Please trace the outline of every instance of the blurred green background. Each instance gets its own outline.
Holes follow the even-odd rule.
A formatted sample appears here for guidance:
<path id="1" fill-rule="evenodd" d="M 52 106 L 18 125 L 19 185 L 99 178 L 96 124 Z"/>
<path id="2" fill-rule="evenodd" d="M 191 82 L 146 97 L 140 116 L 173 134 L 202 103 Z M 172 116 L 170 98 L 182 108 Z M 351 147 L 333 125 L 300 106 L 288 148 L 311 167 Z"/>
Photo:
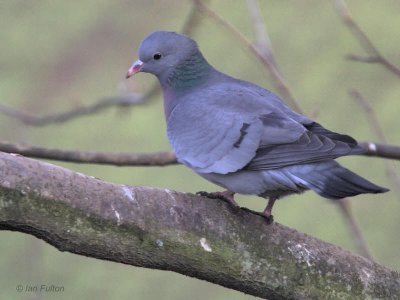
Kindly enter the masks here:
<path id="1" fill-rule="evenodd" d="M 124 75 L 136 55 L 136 50 L 142 38 L 152 31 L 161 29 L 179 31 L 191 7 L 190 1 L 68 1 L 13 1 L 0 1 L 0 103 L 39 115 L 58 112 L 93 103 L 104 97 L 117 95 L 124 89 L 142 93 L 156 81 L 149 74 L 140 74 L 125 82 Z M 381 66 L 348 61 L 343 58 L 349 53 L 364 54 L 358 43 L 339 19 L 332 2 L 315 0 L 291 1 L 271 1 L 260 3 L 279 65 L 291 88 L 307 114 L 318 112 L 316 120 L 332 130 L 347 133 L 361 140 L 376 140 L 364 113 L 346 92 L 351 88 L 358 89 L 372 104 L 391 144 L 400 144 L 399 116 L 400 80 Z M 0 231 L 0 299 L 249 299 L 253 297 L 215 285 L 171 272 L 144 269 L 60 252 L 42 241 L 21 233 Z M 161 96 L 159 95 L 145 105 L 109 109 L 100 113 L 61 124 L 38 127 L 27 126 L 11 118 L 0 115 L 0 139 L 54 148 L 101 151 L 149 152 L 170 149 L 166 138 Z M 377 158 L 349 157 L 340 160 L 343 164 L 374 182 L 390 188 L 391 192 L 381 195 L 357 196 L 350 201 L 373 257 L 382 264 L 400 271 L 399 191 L 386 176 L 386 161 Z M 300 196 L 293 196 L 278 202 L 273 211 L 278 222 L 355 252 L 354 243 L 338 207 L 310 192 Z M 213 21 L 203 17 L 193 33 L 207 59 L 221 71 L 259 84 L 274 91 L 274 86 L 261 65 L 235 38 Z M 219 189 L 182 166 L 158 168 L 82 165 L 56 162 L 56 164 L 106 180 L 122 184 L 152 186 L 190 192 Z M 352 0 L 348 5 L 356 20 L 389 60 L 400 65 L 399 45 L 400 39 L 400 1 L 374 1 Z M 245 1 L 212 1 L 210 5 L 253 41 L 254 36 Z M 50 284 L 65 286 L 64 293 L 16 293 L 17 284 L 27 285 Z M 241 204 L 255 210 L 262 210 L 266 202 L 258 197 L 238 197 Z"/>

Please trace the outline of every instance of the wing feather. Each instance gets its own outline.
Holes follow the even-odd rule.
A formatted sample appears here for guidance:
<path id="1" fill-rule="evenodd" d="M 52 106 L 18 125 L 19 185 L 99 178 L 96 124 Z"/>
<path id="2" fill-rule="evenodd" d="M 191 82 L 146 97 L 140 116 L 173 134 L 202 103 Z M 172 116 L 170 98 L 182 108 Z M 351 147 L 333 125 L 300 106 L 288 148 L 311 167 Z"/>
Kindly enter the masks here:
<path id="1" fill-rule="evenodd" d="M 218 112 L 202 107 L 202 111 L 192 104 L 189 109 L 184 102 L 178 106 L 171 114 L 168 120 L 168 137 L 176 153 L 178 160 L 192 168 L 197 172 L 202 173 L 214 173 L 224 174 L 234 172 L 246 166 L 255 155 L 258 148 L 263 130 L 263 125 L 261 120 L 256 116 L 249 115 L 245 116 L 227 112 Z"/>
<path id="2" fill-rule="evenodd" d="M 345 135 L 341 135 L 325 129 L 321 125 L 317 124 L 314 128 L 318 128 L 317 132 L 310 131 L 303 125 L 304 131 L 298 136 L 297 140 L 284 143 L 269 142 L 269 133 L 271 130 L 271 126 L 265 126 L 262 140 L 255 156 L 246 167 L 247 170 L 264 170 L 284 167 L 291 165 L 310 163 L 332 159 L 351 154 L 358 154 L 362 151 L 357 145 L 356 141 L 350 137 Z M 280 122 L 280 131 L 289 133 L 295 126 L 290 123 L 296 121 L 286 119 Z M 269 119 L 272 115 L 267 115 L 262 117 Z M 264 124 L 270 124 L 270 122 L 264 122 Z M 275 120 L 278 117 L 273 116 Z"/>
<path id="3" fill-rule="evenodd" d="M 194 92 L 190 96 L 186 95 L 172 111 L 167 119 L 168 136 L 179 161 L 190 167 L 199 173 L 212 173 L 225 174 L 235 172 L 242 169 L 258 171 L 279 168 L 291 165 L 302 164 L 327 160 L 350 154 L 359 154 L 361 149 L 353 138 L 327 130 L 319 124 L 306 117 L 292 111 L 273 94 L 247 83 L 240 82 L 237 86 L 230 81 L 228 85 L 221 84 Z"/>

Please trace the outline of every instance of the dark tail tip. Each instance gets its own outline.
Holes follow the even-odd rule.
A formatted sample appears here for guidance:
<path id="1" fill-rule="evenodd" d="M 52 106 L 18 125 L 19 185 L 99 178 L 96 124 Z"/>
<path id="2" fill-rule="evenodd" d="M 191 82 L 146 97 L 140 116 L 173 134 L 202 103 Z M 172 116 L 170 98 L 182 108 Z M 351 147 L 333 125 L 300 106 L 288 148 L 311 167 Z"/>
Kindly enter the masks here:
<path id="1" fill-rule="evenodd" d="M 377 185 L 367 180 L 334 162 L 329 166 L 331 167 L 319 172 L 313 176 L 311 176 L 311 180 L 308 180 L 311 189 L 312 189 L 322 196 L 331 199 L 339 199 L 353 196 L 361 194 L 373 193 L 373 194 L 389 192 L 389 189 Z"/>

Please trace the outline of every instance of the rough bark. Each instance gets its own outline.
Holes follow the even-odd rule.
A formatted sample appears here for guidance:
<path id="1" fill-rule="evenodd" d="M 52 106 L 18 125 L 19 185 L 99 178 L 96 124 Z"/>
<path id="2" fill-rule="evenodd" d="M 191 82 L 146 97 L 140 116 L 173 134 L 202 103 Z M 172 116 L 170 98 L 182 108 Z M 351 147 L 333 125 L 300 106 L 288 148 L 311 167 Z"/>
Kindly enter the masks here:
<path id="1" fill-rule="evenodd" d="M 120 185 L 110 183 L 43 162 L 0 152 L 0 229 L 20 231 L 33 235 L 64 251 L 141 267 L 169 270 L 215 283 L 253 295 L 269 299 L 338 299 L 393 298 L 400 297 L 400 274 L 385 267 L 335 246 L 276 223 L 268 226 L 263 218 L 245 210 L 232 210 L 225 202 L 168 190 Z"/>

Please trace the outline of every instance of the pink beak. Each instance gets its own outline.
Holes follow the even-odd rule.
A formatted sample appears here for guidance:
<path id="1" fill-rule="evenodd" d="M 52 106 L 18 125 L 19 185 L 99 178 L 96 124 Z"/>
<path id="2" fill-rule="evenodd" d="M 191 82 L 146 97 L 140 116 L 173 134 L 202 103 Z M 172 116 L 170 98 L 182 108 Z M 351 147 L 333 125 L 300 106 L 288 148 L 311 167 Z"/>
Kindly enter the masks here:
<path id="1" fill-rule="evenodd" d="M 130 78 L 130 77 L 139 72 L 140 72 L 143 65 L 143 63 L 142 61 L 138 59 L 139 60 L 135 61 L 129 69 L 126 75 L 126 79 Z"/>

